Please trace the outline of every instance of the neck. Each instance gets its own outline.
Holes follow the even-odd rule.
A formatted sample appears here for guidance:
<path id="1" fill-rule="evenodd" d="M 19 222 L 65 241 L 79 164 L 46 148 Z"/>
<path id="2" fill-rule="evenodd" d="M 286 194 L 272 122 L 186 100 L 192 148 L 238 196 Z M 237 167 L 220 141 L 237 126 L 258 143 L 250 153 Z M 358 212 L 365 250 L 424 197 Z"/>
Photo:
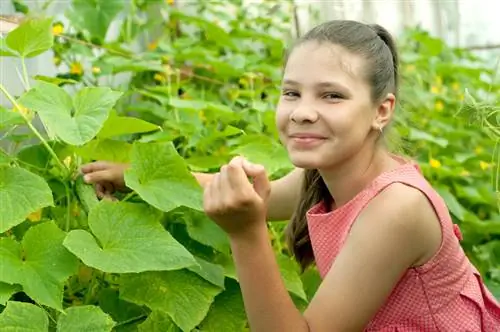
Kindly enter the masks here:
<path id="1" fill-rule="evenodd" d="M 334 208 L 339 207 L 343 205 L 353 198 L 380 174 L 397 166 L 398 162 L 393 159 L 388 152 L 382 148 L 378 148 L 368 155 L 366 151 L 362 151 L 342 164 L 330 169 L 321 169 L 319 171 L 334 200 Z"/>

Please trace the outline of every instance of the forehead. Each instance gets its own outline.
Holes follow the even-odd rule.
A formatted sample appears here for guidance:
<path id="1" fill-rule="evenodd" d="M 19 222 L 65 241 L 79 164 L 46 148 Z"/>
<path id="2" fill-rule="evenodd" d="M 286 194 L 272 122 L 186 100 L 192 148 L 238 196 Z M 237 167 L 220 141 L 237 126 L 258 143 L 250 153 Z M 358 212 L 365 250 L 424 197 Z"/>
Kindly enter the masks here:
<path id="1" fill-rule="evenodd" d="M 288 79 L 304 83 L 331 80 L 340 80 L 353 84 L 357 81 L 363 80 L 362 74 L 365 62 L 363 58 L 356 54 L 350 52 L 341 46 L 325 42 L 321 43 L 314 41 L 310 41 L 299 45 L 291 52 L 286 65 L 284 73 L 284 79 Z"/>

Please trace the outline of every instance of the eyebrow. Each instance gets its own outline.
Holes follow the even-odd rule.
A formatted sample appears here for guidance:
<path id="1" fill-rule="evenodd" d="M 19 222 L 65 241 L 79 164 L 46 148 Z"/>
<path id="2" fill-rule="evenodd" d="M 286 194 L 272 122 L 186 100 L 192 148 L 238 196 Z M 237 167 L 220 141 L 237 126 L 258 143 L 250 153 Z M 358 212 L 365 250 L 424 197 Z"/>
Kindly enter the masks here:
<path id="1" fill-rule="evenodd" d="M 346 92 L 350 90 L 349 89 L 343 85 L 339 83 L 328 81 L 325 81 L 315 84 L 316 89 L 317 88 L 336 88 Z M 286 78 L 283 82 L 283 85 L 297 86 L 295 87 L 302 85 L 298 82 L 293 80 L 287 79 Z"/>

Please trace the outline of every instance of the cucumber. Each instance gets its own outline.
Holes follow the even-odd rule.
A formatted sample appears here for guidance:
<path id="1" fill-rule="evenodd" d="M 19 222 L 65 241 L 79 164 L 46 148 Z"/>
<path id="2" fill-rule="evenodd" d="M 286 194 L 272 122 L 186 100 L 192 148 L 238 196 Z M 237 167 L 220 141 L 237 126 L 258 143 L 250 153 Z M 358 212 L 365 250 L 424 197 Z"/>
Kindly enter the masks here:
<path id="1" fill-rule="evenodd" d="M 75 182 L 75 187 L 76 193 L 86 212 L 88 214 L 91 209 L 99 203 L 99 199 L 97 197 L 93 186 L 88 184 L 83 181 L 83 176 L 79 176 Z"/>

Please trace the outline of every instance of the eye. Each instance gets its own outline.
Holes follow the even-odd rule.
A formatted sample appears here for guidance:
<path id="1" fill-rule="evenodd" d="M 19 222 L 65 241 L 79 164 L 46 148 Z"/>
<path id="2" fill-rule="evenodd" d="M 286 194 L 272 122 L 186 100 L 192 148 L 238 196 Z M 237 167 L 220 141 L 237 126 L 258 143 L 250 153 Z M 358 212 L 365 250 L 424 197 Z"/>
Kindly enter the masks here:
<path id="1" fill-rule="evenodd" d="M 341 99 L 345 99 L 344 98 L 341 94 L 337 93 L 326 93 L 325 95 L 324 93 L 324 98 L 331 100 Z"/>
<path id="2" fill-rule="evenodd" d="M 298 92 L 290 90 L 283 90 L 282 95 L 285 97 L 289 99 L 294 98 L 300 97 L 300 94 Z"/>

